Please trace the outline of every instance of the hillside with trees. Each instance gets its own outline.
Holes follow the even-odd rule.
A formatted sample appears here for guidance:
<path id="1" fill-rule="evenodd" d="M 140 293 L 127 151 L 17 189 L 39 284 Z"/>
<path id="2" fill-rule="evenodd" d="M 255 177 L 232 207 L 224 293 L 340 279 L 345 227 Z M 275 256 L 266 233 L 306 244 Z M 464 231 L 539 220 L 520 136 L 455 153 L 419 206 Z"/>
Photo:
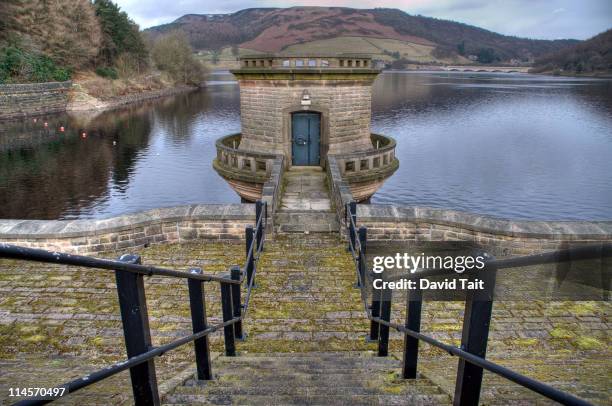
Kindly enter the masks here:
<path id="1" fill-rule="evenodd" d="M 557 52 L 545 55 L 537 59 L 532 72 L 537 73 L 572 74 L 601 75 L 607 75 L 612 74 L 612 28 L 596 36 L 573 47 Z"/>
<path id="2" fill-rule="evenodd" d="M 119 6 L 110 0 L 1 0 L 0 5 L 0 83 L 18 83 L 60 81 L 76 78 L 86 88 L 102 98 L 179 84 L 198 84 L 203 80 L 204 68 L 193 56 L 193 52 L 188 42 L 182 34 L 167 33 L 174 41 L 175 52 L 167 57 L 173 61 L 173 65 L 163 59 L 167 55 L 162 52 L 157 58 L 151 58 L 151 53 L 157 48 L 167 47 L 164 36 L 157 37 L 157 41 L 151 41 Z"/>
<path id="3" fill-rule="evenodd" d="M 223 48 L 234 47 L 263 52 L 278 52 L 290 48 L 295 49 L 296 44 L 308 45 L 314 42 L 341 37 L 345 38 L 386 39 L 431 48 L 432 59 L 459 59 L 464 58 L 481 63 L 531 63 L 534 58 L 548 53 L 562 50 L 579 42 L 575 40 L 537 40 L 507 36 L 469 25 L 450 21 L 409 14 L 397 9 L 357 9 L 337 7 L 294 7 L 290 8 L 252 8 L 229 14 L 205 15 L 192 14 L 186 15 L 169 24 L 153 27 L 146 30 L 154 37 L 169 31 L 179 30 L 185 33 L 194 49 L 219 53 Z M 329 49 L 330 52 L 341 52 L 343 49 Z M 397 51 L 384 49 L 388 51 L 392 55 Z M 398 60 L 404 56 L 398 55 Z"/>

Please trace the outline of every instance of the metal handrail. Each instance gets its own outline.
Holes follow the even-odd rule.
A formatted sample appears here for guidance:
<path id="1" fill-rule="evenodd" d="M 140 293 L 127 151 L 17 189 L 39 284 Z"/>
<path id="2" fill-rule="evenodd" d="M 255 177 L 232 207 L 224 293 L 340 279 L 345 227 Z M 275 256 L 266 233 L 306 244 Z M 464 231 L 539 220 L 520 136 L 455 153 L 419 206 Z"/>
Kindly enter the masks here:
<path id="1" fill-rule="evenodd" d="M 368 305 L 364 277 L 367 271 L 363 275 L 359 268 L 360 264 L 367 269 L 365 254 L 357 231 L 355 202 L 345 204 L 345 218 L 348 237 L 348 249 L 357 267 L 357 284 L 360 289 L 362 300 L 367 318 L 374 323 L 386 326 L 413 338 L 422 341 L 439 348 L 472 364 L 501 376 L 548 398 L 567 405 L 587 406 L 591 403 L 539 381 L 533 379 L 466 351 L 462 348 L 446 344 L 431 337 L 403 326 L 373 315 L 373 311 Z M 608 257 L 612 256 L 612 244 L 597 244 L 551 252 L 501 260 L 492 259 L 488 264 L 493 270 L 574 260 L 590 259 L 603 256 Z M 426 271 L 410 275 L 411 278 L 419 278 L 424 276 Z M 442 270 L 436 269 L 430 274 L 437 274 L 448 273 L 448 270 Z M 396 277 L 385 280 L 396 280 Z M 353 212 L 350 211 L 352 203 Z"/>
<path id="2" fill-rule="evenodd" d="M 189 273 L 139 264 L 140 258 L 132 255 L 123 255 L 118 261 L 42 250 L 0 243 L 0 258 L 5 258 L 109 270 L 115 271 L 117 276 L 117 285 L 124 328 L 124 336 L 128 350 L 128 359 L 59 386 L 65 388 L 70 393 L 88 386 L 128 369 L 132 375 L 132 383 L 136 403 L 157 404 L 159 400 L 153 371 L 136 371 L 137 367 L 169 351 L 191 342 L 195 342 L 196 358 L 199 379 L 211 379 L 209 351 L 207 337 L 214 332 L 224 328 L 226 355 L 235 356 L 234 338 L 242 338 L 242 322 L 245 318 L 255 277 L 256 264 L 264 247 L 265 233 L 267 225 L 267 203 L 259 201 L 256 204 L 256 229 L 250 228 L 252 239 L 248 241 L 249 227 L 247 227 L 247 264 L 253 267 L 251 275 L 238 269 L 233 269 L 229 278 L 205 274 L 198 268 Z M 188 279 L 190 300 L 194 333 L 158 347 L 152 347 L 145 337 L 149 335 L 147 319 L 146 327 L 130 325 L 135 321 L 126 322 L 125 307 L 129 312 L 128 317 L 147 317 L 142 277 L 151 275 Z M 219 282 L 221 287 L 223 322 L 212 326 L 206 326 L 206 312 L 202 286 L 202 282 Z M 52 402 L 58 398 L 37 399 L 31 398 L 16 403 L 16 405 L 38 405 Z M 240 287 L 244 279 L 248 279 L 245 305 L 241 304 Z M 122 280 L 120 287 L 119 278 L 123 273 L 132 274 L 141 282 Z M 134 345 L 150 349 L 130 356 Z M 136 393 L 146 392 L 149 398 L 144 400 L 136 397 Z M 144 378 L 148 382 L 138 384 L 134 382 L 135 375 L 139 379 Z M 130 329 L 147 329 L 135 334 Z M 127 285 L 134 290 L 125 290 Z M 196 332 L 196 321 L 199 327 Z"/>
<path id="3" fill-rule="evenodd" d="M 510 369 L 463 350 L 461 348 L 446 344 L 426 335 L 411 330 L 399 324 L 389 322 L 378 317 L 373 317 L 369 319 L 387 326 L 412 337 L 444 350 L 451 355 L 457 356 L 471 363 L 503 377 L 540 394 L 548 398 L 566 405 L 575 405 L 586 406 L 591 405 L 591 403 L 536 380 L 516 372 Z"/>
<path id="4" fill-rule="evenodd" d="M 123 371 L 144 363 L 156 357 L 163 355 L 167 352 L 188 343 L 209 335 L 229 325 L 232 325 L 240 321 L 240 318 L 234 318 L 229 321 L 218 324 L 207 329 L 181 338 L 167 344 L 156 347 L 151 350 L 104 368 L 80 378 L 67 382 L 59 386 L 66 388 L 67 393 L 71 393 L 101 381 Z M 27 399 L 15 403 L 14 406 L 36 405 L 40 405 L 52 402 L 56 399 Z"/>
<path id="5" fill-rule="evenodd" d="M 255 283 L 255 278 L 258 262 L 264 245 L 265 237 L 265 231 L 257 247 L 258 238 L 253 238 L 249 245 L 248 251 L 246 258 L 245 270 L 242 274 L 243 279 L 246 275 L 247 281 L 247 290 L 245 295 L 244 304 L 242 307 L 242 316 L 245 318 L 249 308 L 251 293 Z M 258 236 L 258 231 L 262 229 L 265 230 L 267 226 L 267 202 L 263 202 L 263 207 L 260 209 L 262 214 L 260 215 L 253 232 L 254 236 Z M 252 262 L 253 270 L 252 274 L 249 278 L 247 266 Z"/>
<path id="6" fill-rule="evenodd" d="M 4 243 L 0 243 L 0 257 L 14 259 L 67 265 L 98 269 L 112 270 L 114 271 L 119 270 L 149 276 L 153 275 L 198 280 L 206 282 L 220 282 L 234 284 L 239 284 L 242 282 L 226 278 L 208 274 L 195 274 L 146 265 L 128 263 L 119 261 L 50 251 L 19 246 Z"/>

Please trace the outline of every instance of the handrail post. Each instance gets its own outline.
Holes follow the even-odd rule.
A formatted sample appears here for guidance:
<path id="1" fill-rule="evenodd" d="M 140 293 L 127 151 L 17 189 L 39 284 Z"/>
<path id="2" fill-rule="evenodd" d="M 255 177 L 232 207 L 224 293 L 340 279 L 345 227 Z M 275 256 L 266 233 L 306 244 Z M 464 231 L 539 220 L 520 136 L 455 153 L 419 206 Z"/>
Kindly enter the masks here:
<path id="1" fill-rule="evenodd" d="M 264 226 L 264 233 L 266 232 L 265 228 L 267 228 L 268 210 L 268 202 L 266 201 L 263 202 L 264 206 L 264 218 L 262 222 L 262 223 Z"/>
<path id="2" fill-rule="evenodd" d="M 385 321 L 390 322 L 391 316 L 391 309 L 392 291 L 388 288 L 384 288 L 381 292 L 380 318 Z M 378 348 L 378 356 L 388 356 L 389 338 L 389 333 L 390 331 L 389 326 L 385 325 L 379 323 Z"/>
<path id="3" fill-rule="evenodd" d="M 348 251 L 351 252 L 351 246 L 354 251 L 355 247 L 355 235 L 356 231 L 354 227 L 356 226 L 356 201 L 352 201 L 348 203 L 349 214 L 348 214 L 353 221 L 348 220 L 349 226 L 349 242 Z"/>
<path id="4" fill-rule="evenodd" d="M 370 307 L 371 314 L 372 318 L 376 318 L 380 317 L 380 307 L 381 301 L 382 291 L 376 289 L 372 289 L 372 299 Z M 371 320 L 369 336 L 366 339 L 366 341 L 373 342 L 378 341 L 379 333 L 379 323 L 373 320 Z"/>
<path id="5" fill-rule="evenodd" d="M 194 279 L 188 279 L 188 283 L 193 333 L 197 333 L 208 329 L 207 323 L 206 308 L 204 290 L 204 282 Z M 197 374 L 199 380 L 212 380 L 212 375 L 209 344 L 208 336 L 204 336 L 194 341 L 195 356 L 196 360 Z M 202 275 L 203 271 L 199 268 L 194 268 L 189 270 L 191 274 Z"/>
<path id="6" fill-rule="evenodd" d="M 256 203 L 256 216 L 255 223 L 257 228 L 256 230 L 256 249 L 254 253 L 257 252 L 263 251 L 264 247 L 263 246 L 263 219 L 258 228 L 257 225 L 259 221 L 263 214 L 263 202 L 259 199 Z"/>
<path id="7" fill-rule="evenodd" d="M 483 289 L 468 291 L 464 315 L 461 345 L 461 349 L 485 359 L 492 310 L 497 268 L 489 264 L 495 258 L 485 253 L 485 267 L 471 276 L 472 280 L 477 278 L 483 281 Z M 453 404 L 459 406 L 478 405 L 483 377 L 483 368 L 460 359 L 458 365 L 455 393 Z"/>
<path id="8" fill-rule="evenodd" d="M 356 286 L 360 288 L 362 287 L 361 283 L 365 284 L 366 268 L 366 255 L 367 233 L 367 229 L 365 226 L 361 226 L 358 231 L 359 238 L 361 250 L 359 254 L 358 261 L 358 269 L 359 275 L 357 281 Z"/>
<path id="9" fill-rule="evenodd" d="M 408 329 L 420 333 L 422 306 L 422 291 L 418 284 L 415 289 L 409 291 L 407 297 L 405 327 Z M 418 352 L 419 340 L 406 334 L 404 340 L 404 349 L 402 375 L 403 379 L 415 379 L 417 376 Z M 418 279 L 416 283 L 421 283 Z"/>
<path id="10" fill-rule="evenodd" d="M 248 225 L 245 230 L 246 250 L 246 265 L 245 265 L 247 277 L 247 286 L 251 284 L 251 281 L 254 277 L 254 257 L 256 253 L 256 248 L 254 248 L 253 254 L 249 259 L 249 254 L 250 248 L 253 243 L 254 235 L 254 229 L 252 225 Z M 255 286 L 255 280 L 252 281 L 253 286 Z"/>
<path id="11" fill-rule="evenodd" d="M 232 296 L 233 318 L 242 318 L 241 289 L 241 284 L 232 284 Z M 241 274 L 241 270 L 239 266 L 232 266 L 230 270 L 231 274 L 231 279 L 236 281 L 240 280 Z M 242 321 L 238 321 L 238 322 L 234 324 L 234 333 L 236 339 L 243 339 L 242 325 Z"/>
<path id="12" fill-rule="evenodd" d="M 130 358 L 151 350 L 151 340 L 145 293 L 143 275 L 126 271 L 116 270 L 115 273 L 117 290 L 122 321 L 127 355 Z M 130 368 L 130 374 L 135 405 L 160 405 L 154 361 L 152 359 L 148 361 Z M 126 255 L 120 256 L 119 261 L 134 264 L 141 264 L 141 257 L 137 255 Z"/>
<path id="13" fill-rule="evenodd" d="M 232 291 L 231 284 L 224 282 L 220 282 L 221 288 L 222 311 L 223 317 L 223 322 L 225 323 L 233 319 L 233 312 Z M 234 324 L 231 324 L 224 327 L 224 339 L 226 356 L 235 356 L 235 341 Z"/>

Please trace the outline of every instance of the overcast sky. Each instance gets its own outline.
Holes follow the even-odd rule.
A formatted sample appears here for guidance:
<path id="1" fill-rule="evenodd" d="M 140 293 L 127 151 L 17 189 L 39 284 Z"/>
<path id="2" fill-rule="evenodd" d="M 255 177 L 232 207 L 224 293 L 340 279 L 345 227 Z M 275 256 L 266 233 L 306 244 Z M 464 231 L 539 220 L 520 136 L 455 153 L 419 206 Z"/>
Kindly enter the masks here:
<path id="1" fill-rule="evenodd" d="M 612 0 L 606 0 L 304 0 L 300 1 L 258 0 L 114 0 L 143 28 L 168 23 L 185 14 L 205 14 L 232 13 L 246 8 L 263 7 L 321 6 L 342 6 L 358 8 L 368 8 L 381 7 L 398 8 L 409 13 L 452 20 L 466 23 L 504 34 L 531 38 L 550 39 L 565 38 L 586 39 L 612 27 Z"/>

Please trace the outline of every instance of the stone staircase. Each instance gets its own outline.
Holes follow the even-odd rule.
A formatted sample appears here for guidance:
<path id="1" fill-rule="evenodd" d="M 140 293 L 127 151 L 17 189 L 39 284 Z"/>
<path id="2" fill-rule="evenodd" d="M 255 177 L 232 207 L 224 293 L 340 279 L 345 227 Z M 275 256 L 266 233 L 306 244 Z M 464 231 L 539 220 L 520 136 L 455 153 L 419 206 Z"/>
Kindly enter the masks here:
<path id="1" fill-rule="evenodd" d="M 372 353 L 336 352 L 314 352 L 310 353 L 289 353 L 242 355 L 235 357 L 218 357 L 214 362 L 215 381 L 198 381 L 192 376 L 164 397 L 164 404 L 169 405 L 377 405 L 440 405 L 451 404 L 451 398 L 427 378 L 421 377 L 415 380 L 405 381 L 399 378 L 399 361 L 393 358 L 377 357 Z"/>
<path id="2" fill-rule="evenodd" d="M 237 342 L 237 357 L 215 356 L 212 361 L 214 381 L 196 381 L 193 365 L 177 376 L 163 400 L 166 405 L 416 405 L 443 405 L 452 403 L 449 395 L 423 375 L 415 380 L 400 380 L 401 360 L 395 356 L 379 357 L 375 355 L 376 346 L 364 339 L 369 327 L 359 300 L 359 290 L 354 288 L 355 275 L 352 260 L 346 251 L 346 243 L 333 234 L 315 233 L 306 236 L 295 233 L 285 233 L 268 242 L 256 278 L 257 284 L 247 319 L 243 327 L 247 334 L 247 340 Z"/>
<path id="3" fill-rule="evenodd" d="M 279 209 L 275 217 L 275 233 L 288 233 L 335 232 L 339 231 L 339 225 L 332 207 L 326 182 L 326 175 L 321 167 L 293 167 L 285 172 L 283 182 L 283 192 Z"/>

